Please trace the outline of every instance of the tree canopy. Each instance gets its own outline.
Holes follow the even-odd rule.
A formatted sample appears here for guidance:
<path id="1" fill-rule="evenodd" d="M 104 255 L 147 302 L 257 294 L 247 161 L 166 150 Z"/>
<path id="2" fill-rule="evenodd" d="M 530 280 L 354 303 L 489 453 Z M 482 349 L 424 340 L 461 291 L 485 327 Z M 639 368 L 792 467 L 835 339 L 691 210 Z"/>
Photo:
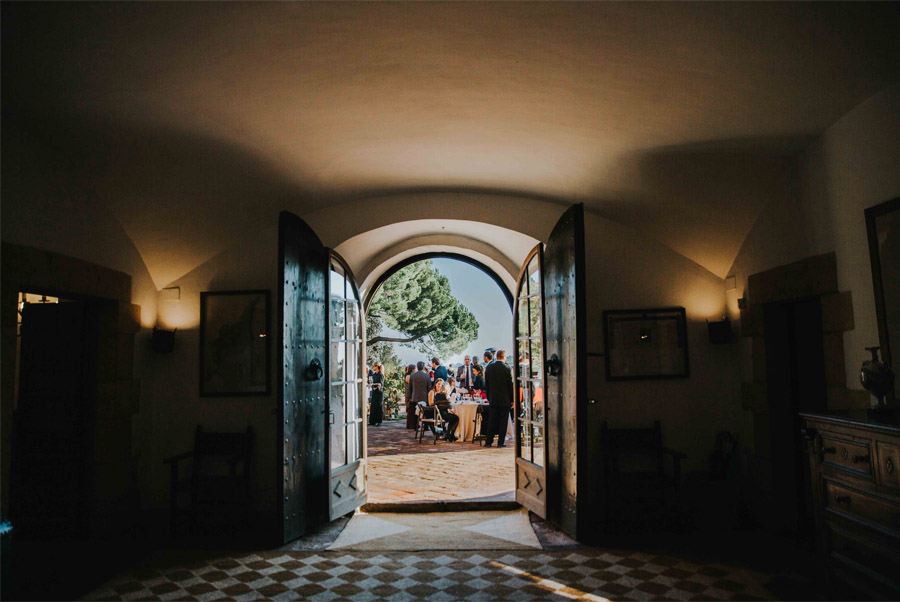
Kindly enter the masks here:
<path id="1" fill-rule="evenodd" d="M 373 345 L 386 342 L 405 343 L 425 353 L 444 357 L 463 351 L 478 335 L 478 323 L 473 314 L 452 295 L 448 279 L 436 269 L 430 260 L 423 260 L 404 267 L 391 276 L 383 283 L 370 304 L 367 314 L 368 344 Z M 385 326 L 402 334 L 395 337 L 382 335 Z"/>

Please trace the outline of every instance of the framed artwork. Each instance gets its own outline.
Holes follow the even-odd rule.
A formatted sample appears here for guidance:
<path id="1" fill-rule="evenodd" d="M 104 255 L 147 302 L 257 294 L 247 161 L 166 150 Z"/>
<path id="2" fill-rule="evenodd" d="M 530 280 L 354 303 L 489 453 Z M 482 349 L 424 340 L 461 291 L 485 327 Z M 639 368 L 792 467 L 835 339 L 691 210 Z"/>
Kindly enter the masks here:
<path id="1" fill-rule="evenodd" d="M 605 356 L 607 381 L 621 380 L 683 378 L 689 376 L 689 367 L 685 309 L 681 307 L 632 310 L 604 310 Z"/>
<path id="2" fill-rule="evenodd" d="M 266 290 L 251 290 L 247 291 L 201 292 L 199 368 L 200 397 L 228 396 L 264 396 L 270 394 L 270 293 Z"/>

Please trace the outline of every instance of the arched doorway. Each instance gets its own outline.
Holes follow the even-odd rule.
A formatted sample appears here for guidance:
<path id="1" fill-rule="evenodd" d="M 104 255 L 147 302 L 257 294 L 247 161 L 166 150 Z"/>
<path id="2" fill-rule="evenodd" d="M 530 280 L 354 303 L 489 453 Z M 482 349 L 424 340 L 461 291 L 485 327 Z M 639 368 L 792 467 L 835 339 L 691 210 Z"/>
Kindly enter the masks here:
<path id="1" fill-rule="evenodd" d="M 357 419 L 349 420 L 345 403 L 341 422 L 332 411 L 325 366 L 330 366 L 336 352 L 332 350 L 329 284 L 332 257 L 340 256 L 324 246 L 312 228 L 294 214 L 282 212 L 279 229 L 279 272 L 280 276 L 278 346 L 278 419 L 279 429 L 278 492 L 279 514 L 274 538 L 281 542 L 290 541 L 326 522 L 336 513 L 351 510 L 365 501 L 365 454 L 350 463 L 345 452 L 343 465 L 331 470 L 332 428 L 345 432 Z M 543 477 L 542 483 L 526 470 L 516 470 L 517 499 L 540 514 L 542 506 L 520 492 L 536 486 L 544 494 L 543 510 L 549 519 L 577 538 L 579 531 L 579 484 L 577 476 L 585 459 L 578 451 L 584 444 L 585 385 L 584 228 L 583 206 L 575 205 L 565 212 L 541 247 L 543 254 L 540 300 L 544 315 L 540 323 L 543 353 L 540 359 L 528 349 L 527 371 L 522 372 L 515 399 L 517 468 L 523 452 L 530 449 L 531 462 Z M 528 398 L 523 390 L 535 378 L 542 379 L 543 413 L 539 420 L 534 406 L 536 388 Z M 534 462 L 535 427 L 544 441 L 546 462 L 541 466 Z M 518 318 L 513 327 L 517 343 L 524 336 L 526 346 L 533 343 L 534 330 L 521 331 Z M 344 262 L 344 293 L 350 288 L 357 291 L 349 262 Z M 523 277 L 527 282 L 529 261 L 523 260 L 514 298 L 521 297 Z M 516 350 L 516 366 L 527 356 Z M 528 284 L 524 298 L 533 297 Z"/>
<path id="2" fill-rule="evenodd" d="M 492 410 L 481 396 L 484 386 L 484 350 L 506 350 L 512 359 L 512 296 L 506 283 L 486 265 L 460 254 L 431 252 L 401 259 L 385 271 L 370 289 L 367 305 L 367 360 L 377 371 L 377 386 L 372 389 L 367 451 L 369 488 L 367 511 L 404 511 L 410 508 L 494 508 L 498 505 L 515 507 L 514 434 L 509 407 L 492 449 L 482 448 L 489 414 Z M 419 413 L 433 413 L 433 407 L 419 408 L 415 402 L 427 402 L 430 395 L 440 402 L 442 423 L 417 430 Z M 405 380 L 418 379 L 412 387 Z"/>

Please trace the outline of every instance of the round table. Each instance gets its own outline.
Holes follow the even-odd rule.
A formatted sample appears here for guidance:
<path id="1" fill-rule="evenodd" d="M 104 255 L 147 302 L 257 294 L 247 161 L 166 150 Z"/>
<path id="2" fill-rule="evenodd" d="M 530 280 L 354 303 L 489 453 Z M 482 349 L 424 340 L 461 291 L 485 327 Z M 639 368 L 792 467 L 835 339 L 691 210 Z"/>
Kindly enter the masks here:
<path id="1" fill-rule="evenodd" d="M 459 417 L 459 423 L 455 434 L 461 441 L 473 441 L 475 436 L 477 435 L 475 421 L 477 410 L 480 404 L 479 402 L 466 400 L 467 401 L 454 402 L 451 407 L 452 411 Z"/>

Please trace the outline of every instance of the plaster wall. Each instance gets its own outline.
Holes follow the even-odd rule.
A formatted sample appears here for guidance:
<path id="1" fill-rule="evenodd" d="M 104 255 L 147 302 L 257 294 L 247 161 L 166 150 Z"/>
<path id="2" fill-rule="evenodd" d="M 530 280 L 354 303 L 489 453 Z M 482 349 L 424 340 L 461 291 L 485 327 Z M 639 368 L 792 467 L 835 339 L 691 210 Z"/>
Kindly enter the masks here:
<path id="1" fill-rule="evenodd" d="M 274 342 L 277 326 L 278 234 L 276 225 L 257 233 L 253 233 L 168 286 L 179 288 L 180 300 L 159 300 L 159 321 L 165 328 L 177 328 L 175 348 L 171 354 L 151 354 L 145 367 L 146 381 L 144 388 L 145 431 L 141 446 L 145 457 L 143 480 L 146 506 L 163 507 L 168 503 L 168 467 L 163 465 L 162 458 L 192 449 L 195 428 L 198 424 L 208 431 L 239 432 L 251 425 L 254 432 L 254 503 L 258 512 L 264 515 L 275 510 L 275 459 L 277 455 L 276 409 L 278 388 Z M 264 289 L 270 291 L 270 351 L 272 359 L 270 370 L 271 393 L 267 396 L 239 397 L 199 397 L 199 346 L 200 292 L 208 291 L 249 290 Z"/>
<path id="2" fill-rule="evenodd" d="M 740 415 L 734 345 L 712 345 L 708 338 L 706 320 L 719 320 L 725 310 L 725 285 L 722 279 L 666 247 L 641 236 L 634 230 L 588 213 L 585 220 L 586 235 L 588 390 L 588 441 L 592 454 L 598 452 L 601 421 L 608 420 L 611 428 L 647 426 L 660 419 L 665 445 L 688 454 L 684 466 L 688 470 L 705 468 L 717 431 L 734 431 Z M 653 308 L 682 305 L 686 309 L 690 374 L 689 378 L 609 382 L 605 375 L 603 310 Z M 588 462 L 589 470 L 598 470 L 596 463 Z"/>
<path id="3" fill-rule="evenodd" d="M 127 234 L 108 209 L 104 201 L 83 179 L 87 174 L 74 175 L 66 155 L 44 140 L 22 121 L 8 118 L 4 114 L 2 166 L 2 239 L 6 242 L 38 248 L 78 258 L 129 274 L 132 278 L 132 302 L 141 306 L 141 322 L 144 327 L 152 327 L 156 314 L 156 289 L 144 261 Z"/>
<path id="4" fill-rule="evenodd" d="M 857 373 L 859 365 L 868 355 L 864 347 L 879 344 L 864 214 L 865 209 L 900 195 L 900 86 L 894 86 L 868 99 L 845 115 L 827 130 L 796 159 L 796 183 L 770 199 L 745 240 L 729 272 L 736 277 L 737 297 L 744 293 L 749 275 L 807 257 L 833 251 L 836 255 L 838 286 L 841 291 L 851 291 L 855 329 L 844 333 L 845 367 L 848 388 L 860 389 Z M 749 340 L 742 343 L 742 371 L 745 381 L 751 380 Z M 733 314 L 736 310 L 736 304 L 728 307 Z"/>

